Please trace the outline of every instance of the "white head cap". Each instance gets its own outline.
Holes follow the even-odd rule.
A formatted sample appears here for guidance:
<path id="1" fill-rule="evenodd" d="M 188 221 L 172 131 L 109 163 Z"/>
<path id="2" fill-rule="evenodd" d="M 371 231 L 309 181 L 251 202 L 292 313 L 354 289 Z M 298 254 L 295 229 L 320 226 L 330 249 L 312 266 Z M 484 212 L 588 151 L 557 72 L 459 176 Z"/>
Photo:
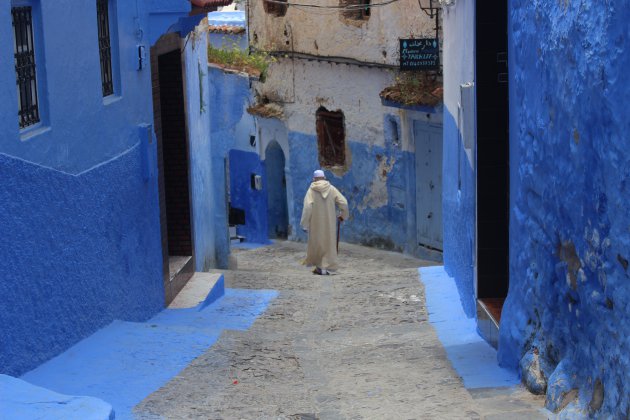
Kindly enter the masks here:
<path id="1" fill-rule="evenodd" d="M 315 170 L 313 174 L 313 178 L 325 178 L 325 175 L 323 171 L 321 170 Z"/>

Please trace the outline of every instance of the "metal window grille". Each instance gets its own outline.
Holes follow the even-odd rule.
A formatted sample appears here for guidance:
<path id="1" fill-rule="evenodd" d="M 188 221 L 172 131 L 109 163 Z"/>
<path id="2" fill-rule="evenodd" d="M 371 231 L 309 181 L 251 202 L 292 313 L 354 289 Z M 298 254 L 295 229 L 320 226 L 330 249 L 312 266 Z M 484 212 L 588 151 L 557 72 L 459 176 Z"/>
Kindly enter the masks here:
<path id="1" fill-rule="evenodd" d="M 271 14 L 277 16 L 285 16 L 287 11 L 288 6 L 285 4 L 281 4 L 287 2 L 287 0 L 274 0 L 270 1 L 264 0 L 263 3 L 264 9 L 266 13 Z"/>
<path id="2" fill-rule="evenodd" d="M 13 26 L 15 38 L 14 49 L 18 106 L 19 127 L 22 128 L 38 123 L 40 119 L 38 104 L 36 73 L 32 19 L 32 11 L 31 7 L 13 7 L 12 12 Z"/>
<path id="3" fill-rule="evenodd" d="M 345 165 L 345 138 L 344 117 L 342 112 L 331 112 L 324 109 L 319 109 L 316 114 L 316 128 L 318 140 L 319 158 L 321 167 L 341 166 Z"/>
<path id="4" fill-rule="evenodd" d="M 104 97 L 114 94 L 113 87 L 112 62 L 111 57 L 111 46 L 109 20 L 109 0 L 97 0 L 97 13 L 98 35 L 102 85 L 102 93 Z"/>
<path id="5" fill-rule="evenodd" d="M 370 0 L 340 0 L 340 6 L 347 8 L 341 11 L 343 15 L 346 19 L 357 20 L 368 20 L 371 14 Z"/>

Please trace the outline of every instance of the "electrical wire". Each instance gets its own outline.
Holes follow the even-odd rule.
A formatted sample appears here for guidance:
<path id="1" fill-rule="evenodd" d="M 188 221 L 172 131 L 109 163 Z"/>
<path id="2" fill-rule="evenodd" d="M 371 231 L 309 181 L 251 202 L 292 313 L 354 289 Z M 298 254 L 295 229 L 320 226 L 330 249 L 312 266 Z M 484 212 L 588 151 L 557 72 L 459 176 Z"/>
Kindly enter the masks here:
<path id="1" fill-rule="evenodd" d="M 287 2 L 279 0 L 262 0 L 268 3 L 270 3 L 288 6 L 293 6 L 307 8 L 325 9 L 342 10 L 358 10 L 366 8 L 379 7 L 385 6 L 397 2 L 401 0 L 389 0 L 379 3 L 360 4 L 339 6 L 323 5 L 303 3 L 295 3 Z"/>

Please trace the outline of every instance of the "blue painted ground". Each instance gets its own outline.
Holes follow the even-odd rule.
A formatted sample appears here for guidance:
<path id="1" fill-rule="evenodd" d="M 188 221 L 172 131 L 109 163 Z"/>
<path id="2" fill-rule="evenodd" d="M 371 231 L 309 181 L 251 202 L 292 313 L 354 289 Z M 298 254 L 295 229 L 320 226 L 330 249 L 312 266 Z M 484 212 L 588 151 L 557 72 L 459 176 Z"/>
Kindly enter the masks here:
<path id="1" fill-rule="evenodd" d="M 0 375 L 0 419 L 53 419 L 76 420 L 107 420 L 115 418 L 112 406 L 103 401 L 92 397 L 78 397 L 59 394 L 43 388 L 32 385 L 23 380 L 6 375 Z"/>
<path id="2" fill-rule="evenodd" d="M 268 290 L 252 290 L 226 289 L 224 297 L 209 306 L 200 306 L 188 309 L 166 309 L 147 322 L 139 323 L 116 321 L 74 346 L 64 353 L 22 376 L 27 382 L 61 393 L 71 395 L 86 395 L 102 399 L 113 406 L 117 419 L 131 419 L 133 407 L 176 375 L 197 357 L 214 344 L 224 329 L 245 330 L 264 312 L 271 301 L 277 296 L 277 292 Z"/>
<path id="3" fill-rule="evenodd" d="M 241 242 L 233 240 L 231 243 L 231 248 L 238 249 L 248 249 L 250 250 L 268 246 L 274 242 L 273 240 L 269 240 L 269 243 L 244 242 Z"/>
<path id="4" fill-rule="evenodd" d="M 480 337 L 477 332 L 475 319 L 467 317 L 462 307 L 459 294 L 454 280 L 446 274 L 443 266 L 419 268 L 420 280 L 425 285 L 426 302 L 429 315 L 429 320 L 436 330 L 438 337 L 445 348 L 448 357 L 454 368 L 461 377 L 466 388 L 506 387 L 516 385 L 520 383 L 517 373 L 498 366 L 496 350 Z"/>

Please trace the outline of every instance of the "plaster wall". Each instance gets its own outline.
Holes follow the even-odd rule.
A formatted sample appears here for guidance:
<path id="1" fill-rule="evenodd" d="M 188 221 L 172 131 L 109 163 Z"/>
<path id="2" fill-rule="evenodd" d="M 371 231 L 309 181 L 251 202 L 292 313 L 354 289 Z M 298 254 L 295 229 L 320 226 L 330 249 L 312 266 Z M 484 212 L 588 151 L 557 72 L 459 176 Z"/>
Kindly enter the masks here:
<path id="1" fill-rule="evenodd" d="M 630 95 L 627 70 L 630 66 L 630 56 L 627 51 L 630 10 L 623 2 L 600 4 L 584 1 L 540 4 L 518 0 L 512 0 L 509 23 L 511 128 L 510 137 L 511 163 L 510 288 L 501 323 L 499 357 L 502 364 L 512 367 L 519 365 L 529 387 L 547 394 L 547 407 L 573 417 L 579 415 L 600 418 L 626 418 L 630 413 L 630 340 L 630 287 L 628 268 L 630 241 L 630 214 L 627 209 L 630 172 L 627 134 L 630 130 L 627 108 Z"/>
<path id="2" fill-rule="evenodd" d="M 115 95 L 102 98 L 95 3 L 67 0 L 55 2 L 33 1 L 35 22 L 38 79 L 43 117 L 42 124 L 21 131 L 18 127 L 13 42 L 0 43 L 0 166 L 2 182 L 0 189 L 0 229 L 5 239 L 0 245 L 0 278 L 2 345 L 0 349 L 0 372 L 16 376 L 63 351 L 81 339 L 116 319 L 138 321 L 147 319 L 163 307 L 164 299 L 157 186 L 156 143 L 152 133 L 151 75 L 148 66 L 138 72 L 136 43 L 147 43 L 149 4 L 114 1 L 111 12 Z M 10 6 L 20 2 L 4 2 L 0 10 L 0 36 L 6 40 L 13 40 Z M 162 15 L 173 23 L 187 10 L 171 8 Z M 157 30 L 167 30 L 166 23 Z"/>
<path id="3" fill-rule="evenodd" d="M 287 167 L 287 193 L 289 204 L 290 239 L 305 241 L 306 237 L 299 227 L 304 194 L 310 184 L 313 170 L 319 168 L 315 116 L 317 110 L 321 105 L 332 111 L 340 110 L 344 112 L 346 136 L 346 166 L 327 170 L 327 176 L 349 200 L 351 217 L 342 227 L 342 240 L 388 249 L 417 253 L 415 221 L 416 215 L 414 141 L 411 128 L 414 120 L 441 126 L 443 115 L 432 108 L 432 113 L 410 111 L 383 106 L 378 93 L 392 81 L 392 76 L 387 70 L 301 60 L 280 59 L 271 66 L 265 82 L 255 84 L 256 96 L 263 97 L 278 91 L 282 81 L 290 80 L 290 93 L 279 100 L 285 114 L 281 120 L 260 119 L 259 126 L 263 146 L 276 139 L 284 149 L 284 135 L 288 140 Z"/>
<path id="4" fill-rule="evenodd" d="M 460 84 L 474 82 L 475 60 L 474 36 L 475 32 L 475 1 L 458 1 L 452 6 L 443 8 L 444 48 L 444 115 L 443 138 L 443 211 L 444 237 L 444 263 L 447 273 L 455 279 L 466 315 L 471 318 L 475 313 L 474 267 L 475 239 L 475 191 L 474 150 L 471 154 L 473 159 L 469 159 L 469 152 L 465 148 L 461 124 L 464 112 L 474 114 L 474 109 L 465 109 L 461 108 Z"/>
<path id="5" fill-rule="evenodd" d="M 3 181 L 0 190 L 0 230 L 6 240 L 0 241 L 0 253 L 4 259 L 0 266 L 1 325 L 0 372 L 14 376 L 34 368 L 115 319 L 142 321 L 159 312 L 164 303 L 157 189 L 157 181 L 155 175 L 146 182 L 141 177 L 141 145 L 137 144 L 119 156 L 79 175 L 71 175 L 0 153 L 0 174 Z M 149 153 L 155 157 L 155 142 Z"/>
<path id="6" fill-rule="evenodd" d="M 398 113 L 398 109 L 385 107 L 381 104 L 379 93 L 387 86 L 393 84 L 394 74 L 387 70 L 341 64 L 294 59 L 280 58 L 270 65 L 264 83 L 256 82 L 253 86 L 257 98 L 267 98 L 282 105 L 284 112 L 284 120 L 288 130 L 311 134 L 316 134 L 315 113 L 321 105 L 331 111 L 340 110 L 344 111 L 345 121 L 346 137 L 355 139 L 372 146 L 385 146 L 382 117 L 385 112 Z M 403 141 L 401 145 L 403 150 L 410 150 L 409 141 Z"/>
<path id="7" fill-rule="evenodd" d="M 209 108 L 210 104 L 207 61 L 207 25 L 203 22 L 192 32 L 188 34 L 183 53 L 184 58 L 187 124 L 189 140 L 190 166 L 191 208 L 195 266 L 196 271 L 205 271 L 216 266 L 216 227 L 214 222 L 215 204 L 214 178 L 212 169 Z"/>
<path id="8" fill-rule="evenodd" d="M 249 77 L 227 72 L 209 65 L 207 78 L 209 86 L 209 113 L 212 163 L 213 167 L 215 207 L 217 262 L 219 266 L 227 267 L 230 246 L 228 230 L 228 194 L 231 198 L 233 206 L 246 210 L 246 225 L 238 227 L 238 233 L 246 237 L 248 241 L 267 242 L 266 212 L 266 203 L 259 202 L 267 190 L 255 191 L 251 189 L 250 175 L 254 173 L 264 177 L 264 168 L 261 163 L 259 142 L 257 136 L 255 119 L 245 111 L 252 102 Z M 226 176 L 227 167 L 230 174 L 229 180 L 230 190 L 227 190 L 228 180 Z M 253 135 L 255 140 L 254 146 L 249 143 Z M 263 189 L 266 184 L 263 178 Z"/>
<path id="9" fill-rule="evenodd" d="M 278 17 L 264 12 L 263 2 L 249 2 L 248 18 L 249 22 L 250 42 L 256 49 L 305 53 L 324 56 L 349 57 L 357 60 L 381 64 L 398 65 L 399 48 L 398 39 L 416 37 L 435 37 L 435 20 L 428 17 L 420 8 L 417 0 L 401 0 L 379 7 L 370 7 L 371 16 L 366 20 L 349 20 L 343 17 L 339 9 L 325 9 L 326 6 L 339 7 L 340 0 L 322 0 L 317 3 L 321 8 L 288 6 L 286 16 Z M 296 0 L 291 3 L 312 4 L 311 0 Z"/>
<path id="10" fill-rule="evenodd" d="M 36 50 L 41 56 L 37 66 L 43 120 L 39 125 L 20 130 L 18 126 L 13 51 L 13 42 L 3 42 L 0 46 L 0 74 L 5 74 L 0 83 L 0 114 L 7 116 L 0 123 L 0 152 L 73 174 L 79 173 L 116 156 L 133 146 L 137 142 L 136 125 L 151 122 L 151 88 L 148 62 L 144 70 L 137 71 L 137 45 L 149 43 L 149 13 L 157 12 L 151 6 L 165 5 L 166 1 L 155 1 L 150 5 L 112 1 L 114 13 L 110 16 L 112 31 L 112 52 L 115 94 L 103 99 L 101 84 L 101 76 L 96 19 L 96 3 L 73 0 L 49 2 L 39 0 L 31 2 L 35 7 Z M 183 0 L 179 0 L 180 8 L 172 6 L 160 11 L 161 21 L 151 22 L 151 30 L 163 33 L 186 11 Z M 13 40 L 10 2 L 5 2 L 0 11 L 0 33 L 5 40 Z"/>

